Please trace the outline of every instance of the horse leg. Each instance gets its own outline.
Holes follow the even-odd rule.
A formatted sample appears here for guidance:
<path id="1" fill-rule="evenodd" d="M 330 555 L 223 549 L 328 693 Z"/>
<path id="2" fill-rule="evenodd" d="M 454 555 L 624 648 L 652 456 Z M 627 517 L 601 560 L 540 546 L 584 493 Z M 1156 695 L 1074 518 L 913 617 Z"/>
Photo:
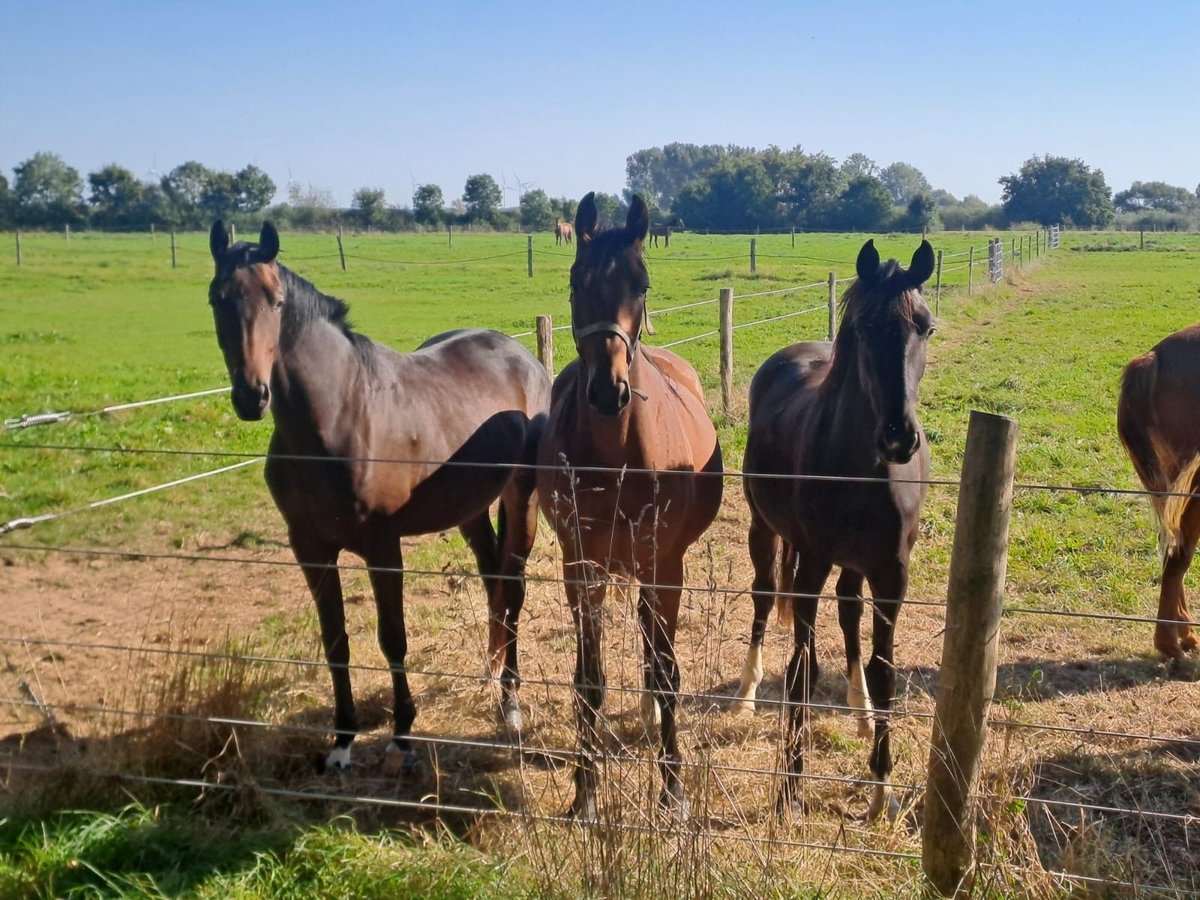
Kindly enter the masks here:
<path id="1" fill-rule="evenodd" d="M 523 720 L 518 694 L 520 683 L 517 647 L 518 619 L 524 603 L 526 590 L 525 574 L 527 562 L 536 534 L 538 508 L 534 495 L 535 473 L 531 470 L 527 472 L 518 471 L 502 495 L 500 511 L 500 549 L 498 589 L 500 610 L 496 610 L 489 596 L 491 626 L 489 638 L 489 649 L 493 659 L 503 653 L 504 663 L 501 675 L 501 714 L 507 730 L 517 736 L 523 727 Z"/>
<path id="2" fill-rule="evenodd" d="M 799 564 L 792 587 L 795 614 L 794 623 L 794 649 L 786 671 L 785 684 L 785 695 L 790 705 L 785 743 L 787 768 L 777 806 L 780 814 L 786 810 L 797 811 L 800 782 L 803 771 L 804 736 L 808 721 L 810 696 L 819 674 L 819 667 L 815 652 L 815 622 L 819 593 L 832 567 L 832 563 L 824 560 L 812 561 L 811 555 L 801 552 Z"/>
<path id="3" fill-rule="evenodd" d="M 886 810 L 889 819 L 894 820 L 899 812 L 899 804 L 891 793 L 890 778 L 892 763 L 890 744 L 890 711 L 894 703 L 896 687 L 896 672 L 894 664 L 894 630 L 900 608 L 906 593 L 908 577 L 907 564 L 898 561 L 886 571 L 869 577 L 873 610 L 873 652 L 865 673 L 870 698 L 875 710 L 875 733 L 869 765 L 876 782 L 867 816 L 873 820 Z"/>
<path id="4" fill-rule="evenodd" d="M 334 720 L 335 744 L 326 759 L 326 768 L 349 769 L 351 762 L 351 746 L 358 729 L 349 671 L 350 654 L 345 625 L 343 598 L 339 572 L 337 568 L 338 547 L 313 542 L 292 531 L 289 538 L 295 557 L 300 564 L 318 613 L 325 656 L 330 670 L 334 697 Z"/>
<path id="5" fill-rule="evenodd" d="M 605 680 L 602 656 L 602 606 L 607 584 L 606 573 L 602 567 L 587 560 L 566 560 L 564 566 L 566 590 L 573 617 L 577 641 L 577 653 L 574 680 L 576 720 L 580 743 L 580 751 L 574 777 L 575 795 L 567 816 L 588 822 L 597 820 L 596 721 L 604 698 Z"/>
<path id="6" fill-rule="evenodd" d="M 1196 648 L 1197 642 L 1192 630 L 1183 581 L 1193 559 L 1200 534 L 1200 503 L 1193 499 L 1188 501 L 1180 517 L 1178 537 L 1167 551 L 1164 558 L 1157 618 L 1161 620 L 1173 620 L 1176 624 L 1160 621 L 1155 628 L 1155 647 L 1168 658 L 1181 658 L 1184 653 Z M 1192 490 L 1197 489 L 1200 485 L 1192 484 Z"/>
<path id="7" fill-rule="evenodd" d="M 416 712 L 405 670 L 407 643 L 403 606 L 403 563 L 398 536 L 391 534 L 379 536 L 365 556 L 376 601 L 378 642 L 391 671 L 394 697 L 394 735 L 387 747 L 384 768 L 389 774 L 401 771 L 410 772 L 415 767 L 416 759 L 409 736 Z"/>
<path id="8" fill-rule="evenodd" d="M 499 583 L 496 577 L 499 567 L 497 536 L 487 509 L 480 514 L 460 524 L 459 529 L 474 555 L 488 601 L 489 613 L 488 672 L 493 681 L 499 682 L 503 671 L 504 631 L 502 601 L 499 592 Z"/>
<path id="9" fill-rule="evenodd" d="M 854 715 L 857 721 L 858 737 L 866 739 L 872 736 L 871 714 L 872 707 L 865 689 L 865 676 L 861 658 L 860 625 L 863 607 L 862 588 L 864 577 L 859 573 L 843 567 L 839 577 L 836 588 L 838 599 L 839 622 L 844 638 L 848 678 L 847 705 L 856 711 Z"/>
<path id="10" fill-rule="evenodd" d="M 648 652 L 650 695 L 661 714 L 661 741 L 659 760 L 664 785 L 659 804 L 665 808 L 676 809 L 686 817 L 683 785 L 679 776 L 681 761 L 677 740 L 677 711 L 680 677 L 674 646 L 683 577 L 683 562 L 681 557 L 659 561 L 652 572 L 639 572 L 639 580 L 657 581 L 654 587 L 642 587 L 639 592 L 639 618 L 642 624 L 643 640 Z"/>
<path id="11" fill-rule="evenodd" d="M 754 611 L 749 646 L 738 689 L 731 707 L 734 712 L 750 714 L 754 713 L 757 690 L 763 678 L 763 646 L 769 613 L 776 600 L 777 583 L 775 569 L 779 546 L 779 539 L 751 503 L 751 521 L 748 540 L 750 556 L 754 569 L 752 588 Z"/>

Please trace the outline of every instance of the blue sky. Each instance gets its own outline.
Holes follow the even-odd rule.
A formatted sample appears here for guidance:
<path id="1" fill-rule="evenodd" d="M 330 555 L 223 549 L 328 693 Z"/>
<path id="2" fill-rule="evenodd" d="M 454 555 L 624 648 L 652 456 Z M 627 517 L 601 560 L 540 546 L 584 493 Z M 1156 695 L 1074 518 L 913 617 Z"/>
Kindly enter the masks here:
<path id="1" fill-rule="evenodd" d="M 629 153 L 673 141 L 822 150 L 839 159 L 861 151 L 881 165 L 906 161 L 920 168 L 935 187 L 998 201 L 998 180 L 1036 152 L 1077 157 L 1102 170 L 1114 192 L 1137 180 L 1160 180 L 1194 189 L 1200 181 L 1200 105 L 1195 96 L 1200 47 L 1200 2 L 923 3 L 677 2 L 530 3 L 426 2 L 69 3 L 2 0 L 0 4 L 0 170 L 11 179 L 11 168 L 40 149 L 56 152 L 83 174 L 114 161 L 144 176 L 191 159 L 230 171 L 252 162 L 269 172 L 283 193 L 288 177 L 329 190 L 345 205 L 357 186 L 383 187 L 390 203 L 407 204 L 414 181 L 439 183 L 448 200 L 459 195 L 467 176 L 484 171 L 515 186 L 517 177 L 556 196 L 621 190 Z"/>

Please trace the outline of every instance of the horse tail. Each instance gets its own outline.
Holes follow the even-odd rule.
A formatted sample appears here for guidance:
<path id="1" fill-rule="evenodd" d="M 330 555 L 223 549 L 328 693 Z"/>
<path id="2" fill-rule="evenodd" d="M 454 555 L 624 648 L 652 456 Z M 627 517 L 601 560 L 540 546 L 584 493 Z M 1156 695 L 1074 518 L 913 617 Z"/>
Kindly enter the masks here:
<path id="1" fill-rule="evenodd" d="M 798 558 L 795 548 L 784 540 L 778 560 L 777 586 L 779 591 L 789 595 L 793 590 L 795 574 Z M 779 626 L 785 628 L 792 628 L 794 624 L 794 598 L 790 596 L 784 596 L 777 593 L 775 603 L 776 621 Z"/>
<path id="2" fill-rule="evenodd" d="M 1168 498 L 1164 493 L 1173 491 L 1178 480 L 1169 478 L 1168 471 L 1173 468 L 1175 454 L 1162 442 L 1153 400 L 1157 379 L 1157 356 L 1153 350 L 1132 359 L 1123 371 L 1117 410 L 1117 425 L 1118 435 L 1130 458 L 1139 478 L 1146 489 L 1157 493 L 1150 495 L 1151 506 L 1159 527 L 1160 547 L 1165 554 L 1179 538 L 1179 517 L 1182 513 L 1182 504 L 1172 504 L 1172 515 L 1167 515 L 1168 500 L 1185 498 Z"/>

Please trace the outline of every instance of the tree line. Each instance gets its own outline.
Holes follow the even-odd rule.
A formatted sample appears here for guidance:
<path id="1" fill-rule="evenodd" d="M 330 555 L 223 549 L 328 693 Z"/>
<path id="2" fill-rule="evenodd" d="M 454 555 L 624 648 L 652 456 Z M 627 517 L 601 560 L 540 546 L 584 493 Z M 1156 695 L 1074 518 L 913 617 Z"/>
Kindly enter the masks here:
<path id="1" fill-rule="evenodd" d="M 1003 201 L 989 205 L 973 194 L 960 199 L 933 186 L 919 168 L 902 161 L 882 167 L 861 152 L 839 162 L 828 154 L 803 150 L 675 143 L 636 151 L 626 159 L 626 187 L 622 195 L 597 194 L 602 219 L 620 221 L 634 192 L 648 201 L 655 221 L 704 230 L 742 232 L 781 229 L 867 231 L 1000 228 L 1024 222 L 1082 227 L 1119 225 L 1131 228 L 1200 229 L 1200 192 L 1156 181 L 1138 181 L 1114 196 L 1101 171 L 1077 159 L 1047 155 L 1030 157 L 1016 172 L 999 178 Z M 329 190 L 288 182 L 284 201 L 272 205 L 278 187 L 265 172 L 251 164 L 235 172 L 215 170 L 193 160 L 180 164 L 156 180 L 141 179 L 115 162 L 83 177 L 55 153 L 40 152 L 14 167 L 12 181 L 0 174 L 0 228 L 93 228 L 105 230 L 202 229 L 217 217 L 253 228 L 266 215 L 283 228 L 320 230 L 338 227 L 396 231 L 458 226 L 508 230 L 540 230 L 574 218 L 576 200 L 536 189 L 523 192 L 516 207 L 504 208 L 502 190 L 490 174 L 468 176 L 460 196 L 447 203 L 440 185 L 418 185 L 404 206 L 390 203 L 383 188 L 363 186 L 354 192 L 350 208 L 339 208 Z"/>

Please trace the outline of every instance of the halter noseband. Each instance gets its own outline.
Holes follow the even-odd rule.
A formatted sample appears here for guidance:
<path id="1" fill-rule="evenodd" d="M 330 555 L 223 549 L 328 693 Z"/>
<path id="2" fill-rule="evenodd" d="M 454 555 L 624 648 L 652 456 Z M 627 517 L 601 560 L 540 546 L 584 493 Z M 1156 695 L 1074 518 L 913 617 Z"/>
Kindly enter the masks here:
<path id="1" fill-rule="evenodd" d="M 580 351 L 580 344 L 583 339 L 595 334 L 613 334 L 620 338 L 626 346 L 629 360 L 631 363 L 640 339 L 640 332 L 631 339 L 628 333 L 615 322 L 599 322 L 577 330 L 572 322 L 572 329 L 577 351 Z"/>

